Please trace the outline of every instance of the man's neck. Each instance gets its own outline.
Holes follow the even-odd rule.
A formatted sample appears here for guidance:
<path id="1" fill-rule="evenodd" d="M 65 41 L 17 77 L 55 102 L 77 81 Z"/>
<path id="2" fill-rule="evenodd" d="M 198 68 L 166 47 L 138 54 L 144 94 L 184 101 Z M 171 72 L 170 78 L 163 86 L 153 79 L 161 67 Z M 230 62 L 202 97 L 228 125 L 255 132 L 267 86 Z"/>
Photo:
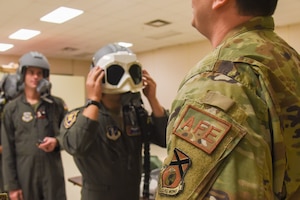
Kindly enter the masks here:
<path id="1" fill-rule="evenodd" d="M 40 99 L 40 94 L 34 89 L 26 89 L 26 87 L 24 91 L 27 102 L 31 104 L 31 105 L 34 104 L 38 103 Z"/>
<path id="2" fill-rule="evenodd" d="M 105 107 L 111 111 L 109 112 L 118 113 L 119 113 L 121 109 L 121 100 L 119 95 L 103 95 L 102 102 Z"/>
<path id="3" fill-rule="evenodd" d="M 209 39 L 210 40 L 212 45 L 214 48 L 221 44 L 226 37 L 228 33 L 234 29 L 235 28 L 241 25 L 250 20 L 254 16 L 249 16 L 231 15 L 233 16 L 229 16 L 226 18 L 219 18 L 222 20 L 220 20 L 214 25 L 215 30 L 211 32 L 213 33 Z"/>

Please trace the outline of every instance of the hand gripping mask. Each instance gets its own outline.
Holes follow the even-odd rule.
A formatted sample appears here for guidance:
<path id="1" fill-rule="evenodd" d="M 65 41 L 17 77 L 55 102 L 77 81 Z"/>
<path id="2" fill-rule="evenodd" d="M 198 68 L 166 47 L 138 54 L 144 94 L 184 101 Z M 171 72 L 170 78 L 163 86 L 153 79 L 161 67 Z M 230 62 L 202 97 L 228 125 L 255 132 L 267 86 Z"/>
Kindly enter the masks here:
<path id="1" fill-rule="evenodd" d="M 103 79 L 102 87 L 103 89 L 103 93 L 112 94 L 119 94 L 129 92 L 135 93 L 140 91 L 143 87 L 142 76 L 142 65 L 138 62 L 135 54 L 125 51 L 119 51 L 113 53 L 107 54 L 100 58 L 96 65 L 96 66 L 100 67 L 105 71 L 105 75 Z"/>

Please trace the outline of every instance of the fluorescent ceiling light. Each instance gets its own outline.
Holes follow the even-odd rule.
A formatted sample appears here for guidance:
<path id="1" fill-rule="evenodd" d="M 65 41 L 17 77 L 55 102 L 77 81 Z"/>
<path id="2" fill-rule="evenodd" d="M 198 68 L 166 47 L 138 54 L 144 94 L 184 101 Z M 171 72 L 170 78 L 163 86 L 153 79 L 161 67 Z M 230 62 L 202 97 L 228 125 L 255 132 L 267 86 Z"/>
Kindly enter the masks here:
<path id="1" fill-rule="evenodd" d="M 10 44 L 0 43 L 0 51 L 2 52 L 6 51 L 14 46 L 15 45 Z"/>
<path id="2" fill-rule="evenodd" d="M 26 40 L 30 39 L 30 38 L 34 37 L 42 32 L 36 30 L 22 29 L 21 29 L 17 31 L 9 36 L 10 39 Z"/>
<path id="3" fill-rule="evenodd" d="M 65 22 L 82 14 L 84 12 L 81 10 L 70 8 L 64 7 L 60 7 L 55 10 L 49 13 L 41 18 L 39 19 L 42 21 L 53 23 L 57 23 L 60 24 Z"/>
<path id="4" fill-rule="evenodd" d="M 41 33 L 41 31 L 32 30 L 26 29 L 20 29 L 9 36 L 10 39 L 21 40 L 29 40 L 29 39 L 34 37 Z"/>
<path id="5" fill-rule="evenodd" d="M 127 48 L 133 46 L 133 44 L 132 43 L 122 42 L 118 42 L 119 45 Z"/>

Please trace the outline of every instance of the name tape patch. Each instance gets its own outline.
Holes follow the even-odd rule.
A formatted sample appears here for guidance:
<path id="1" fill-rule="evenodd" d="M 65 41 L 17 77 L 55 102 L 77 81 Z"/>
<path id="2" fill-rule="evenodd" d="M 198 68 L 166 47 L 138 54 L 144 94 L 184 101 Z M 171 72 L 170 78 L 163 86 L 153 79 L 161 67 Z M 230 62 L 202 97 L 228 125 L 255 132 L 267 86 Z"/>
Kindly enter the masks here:
<path id="1" fill-rule="evenodd" d="M 182 115 L 174 130 L 173 134 L 174 134 L 190 143 L 209 154 L 211 154 L 215 149 L 229 130 L 230 130 L 232 124 L 224 120 L 205 111 L 191 105 L 189 105 L 185 110 Z"/>

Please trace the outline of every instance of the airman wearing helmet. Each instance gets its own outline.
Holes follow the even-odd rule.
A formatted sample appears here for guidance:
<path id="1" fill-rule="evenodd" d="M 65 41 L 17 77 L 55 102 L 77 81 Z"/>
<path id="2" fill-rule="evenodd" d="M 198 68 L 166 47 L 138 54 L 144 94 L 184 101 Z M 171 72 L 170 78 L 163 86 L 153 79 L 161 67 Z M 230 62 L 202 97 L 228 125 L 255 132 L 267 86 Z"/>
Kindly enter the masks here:
<path id="1" fill-rule="evenodd" d="M 50 84 L 48 80 L 50 71 L 49 63 L 45 56 L 38 52 L 30 52 L 23 55 L 19 61 L 19 67 L 17 71 L 18 81 L 23 86 L 21 94 L 12 100 L 4 107 L 1 140 L 3 147 L 3 172 L 4 188 L 8 193 L 10 199 L 29 199 L 34 200 L 51 199 L 66 200 L 64 176 L 60 152 L 60 147 L 55 137 L 59 134 L 59 126 L 67 110 L 63 100 L 50 94 Z"/>
<path id="2" fill-rule="evenodd" d="M 88 100 L 85 106 L 76 109 L 72 111 L 66 116 L 61 130 L 61 134 L 59 140 L 64 149 L 73 156 L 76 164 L 82 175 L 82 200 L 96 200 L 103 199 L 107 200 L 120 199 L 124 199 L 139 200 L 140 196 L 140 191 L 139 191 L 141 178 L 142 148 L 144 131 L 141 125 L 141 121 L 137 113 L 147 113 L 143 106 L 140 94 L 142 90 L 150 104 L 152 109 L 152 113 L 151 118 L 153 131 L 151 136 L 151 141 L 163 147 L 165 146 L 165 129 L 168 117 L 164 109 L 160 104 L 156 96 L 156 83 L 146 70 L 142 70 L 141 64 L 137 61 L 136 56 L 128 49 L 116 44 L 109 44 L 96 52 L 92 62 L 91 69 L 86 80 L 86 91 Z M 137 109 L 142 112 L 136 112 Z"/>

